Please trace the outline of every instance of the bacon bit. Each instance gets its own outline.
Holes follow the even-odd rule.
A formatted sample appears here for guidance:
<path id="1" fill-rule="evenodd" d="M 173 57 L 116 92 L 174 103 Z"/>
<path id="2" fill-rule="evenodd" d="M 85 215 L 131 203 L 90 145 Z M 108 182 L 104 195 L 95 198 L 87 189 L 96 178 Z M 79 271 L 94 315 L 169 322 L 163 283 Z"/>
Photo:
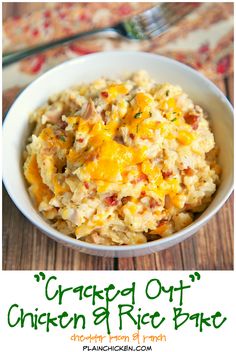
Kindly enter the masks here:
<path id="1" fill-rule="evenodd" d="M 185 203 L 184 208 L 187 210 L 191 208 L 192 207 L 191 204 L 187 203 Z"/>
<path id="2" fill-rule="evenodd" d="M 187 167 L 187 168 L 183 170 L 186 175 L 189 176 L 193 176 L 194 174 L 193 168 L 192 170 L 190 167 Z"/>
<path id="3" fill-rule="evenodd" d="M 114 206 L 118 204 L 117 195 L 115 194 L 109 197 L 106 197 L 104 200 L 105 203 L 110 206 Z"/>
<path id="4" fill-rule="evenodd" d="M 194 129 L 192 130 L 196 130 L 198 128 L 199 122 L 199 116 L 189 113 L 187 113 L 184 117 L 186 123 L 190 125 L 192 125 L 190 126 Z"/>
<path id="5" fill-rule="evenodd" d="M 159 205 L 160 205 L 155 199 L 151 198 L 149 204 L 151 209 L 157 207 Z"/>
<path id="6" fill-rule="evenodd" d="M 133 141 L 135 137 L 136 136 L 132 133 L 130 133 L 129 136 Z"/>
<path id="7" fill-rule="evenodd" d="M 162 171 L 162 175 L 164 179 L 166 179 L 174 173 L 171 171 Z"/>
<path id="8" fill-rule="evenodd" d="M 107 98 L 108 98 L 109 95 L 108 92 L 104 91 L 102 91 L 101 94 L 102 97 Z"/>
<path id="9" fill-rule="evenodd" d="M 142 191 L 140 195 L 143 197 L 147 194 L 146 193 L 145 191 Z"/>
<path id="10" fill-rule="evenodd" d="M 82 143 L 84 140 L 84 138 L 79 138 L 78 141 L 80 143 Z"/>
<path id="11" fill-rule="evenodd" d="M 89 189 L 89 185 L 88 182 L 84 182 L 84 185 L 86 189 Z"/>
<path id="12" fill-rule="evenodd" d="M 145 174 L 141 173 L 141 175 L 137 178 L 137 182 L 145 181 L 149 179 L 148 178 Z"/>

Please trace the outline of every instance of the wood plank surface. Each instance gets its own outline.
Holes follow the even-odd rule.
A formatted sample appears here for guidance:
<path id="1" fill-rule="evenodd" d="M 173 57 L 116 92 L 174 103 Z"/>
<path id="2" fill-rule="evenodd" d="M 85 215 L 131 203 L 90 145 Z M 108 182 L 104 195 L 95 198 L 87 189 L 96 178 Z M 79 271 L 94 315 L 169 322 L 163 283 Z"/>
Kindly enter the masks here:
<path id="1" fill-rule="evenodd" d="M 3 270 L 10 270 L 126 270 L 233 270 L 233 197 L 232 195 L 223 207 L 212 220 L 193 236 L 180 244 L 163 251 L 142 257 L 116 259 L 91 256 L 82 254 L 77 251 L 61 245 L 52 240 L 42 233 L 34 226 L 20 213 L 4 190 L 3 197 Z M 19 3 L 5 3 L 3 7 L 3 19 L 10 15 L 20 15 L 22 11 L 35 9 L 35 6 L 43 6 L 43 3 L 26 3 L 19 5 Z M 229 78 L 215 82 L 224 93 L 227 94 L 229 99 L 233 102 L 233 75 Z M 4 112 L 10 106 L 16 95 L 19 90 L 16 88 L 3 94 L 3 106 Z"/>

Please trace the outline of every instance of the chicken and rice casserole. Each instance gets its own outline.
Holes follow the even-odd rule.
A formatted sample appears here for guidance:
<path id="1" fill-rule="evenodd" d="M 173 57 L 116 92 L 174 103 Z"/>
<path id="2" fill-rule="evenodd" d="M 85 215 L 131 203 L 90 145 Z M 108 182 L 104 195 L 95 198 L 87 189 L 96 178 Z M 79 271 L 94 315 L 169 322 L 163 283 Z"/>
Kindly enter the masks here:
<path id="1" fill-rule="evenodd" d="M 29 186 L 29 192 L 38 210 L 56 229 L 65 234 L 87 242 L 106 245 L 124 245 L 139 244 L 171 235 L 192 223 L 197 213 L 202 212 L 209 204 L 219 182 L 220 168 L 217 162 L 217 151 L 213 135 L 209 127 L 207 116 L 200 106 L 194 104 L 181 87 L 166 83 L 158 84 L 144 71 L 134 72 L 128 79 L 113 80 L 102 78 L 88 84 L 82 84 L 68 89 L 49 98 L 48 102 L 32 113 L 30 119 L 34 129 L 24 152 L 24 174 Z"/>

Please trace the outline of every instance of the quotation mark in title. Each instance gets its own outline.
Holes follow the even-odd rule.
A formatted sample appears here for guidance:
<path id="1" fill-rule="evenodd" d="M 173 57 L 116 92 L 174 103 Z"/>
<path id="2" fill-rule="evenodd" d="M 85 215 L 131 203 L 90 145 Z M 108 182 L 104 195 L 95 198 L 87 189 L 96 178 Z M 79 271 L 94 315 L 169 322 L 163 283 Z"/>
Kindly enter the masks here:
<path id="1" fill-rule="evenodd" d="M 44 273 L 43 272 L 39 272 L 39 274 L 35 274 L 34 277 L 38 283 L 40 280 L 40 279 L 45 280 L 46 277 Z"/>
<path id="2" fill-rule="evenodd" d="M 189 276 L 192 282 L 195 282 L 195 279 L 200 280 L 201 277 L 199 273 L 198 272 L 194 272 L 194 274 L 190 274 Z"/>

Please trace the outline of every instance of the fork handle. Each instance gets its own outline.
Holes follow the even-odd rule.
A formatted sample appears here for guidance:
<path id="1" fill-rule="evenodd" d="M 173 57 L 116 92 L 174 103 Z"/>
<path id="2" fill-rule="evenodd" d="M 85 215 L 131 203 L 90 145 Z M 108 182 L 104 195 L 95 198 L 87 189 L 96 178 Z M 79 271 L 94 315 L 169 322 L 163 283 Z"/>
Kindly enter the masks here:
<path id="1" fill-rule="evenodd" d="M 13 52 L 8 52 L 10 53 L 3 54 L 2 63 L 3 67 L 16 62 L 22 59 L 33 55 L 38 53 L 43 52 L 49 49 L 55 48 L 61 45 L 67 44 L 74 41 L 75 40 L 96 34 L 106 32 L 117 33 L 116 29 L 112 27 L 108 27 L 104 28 L 96 29 L 81 33 L 77 34 L 67 37 L 63 38 L 47 43 L 37 46 Z"/>

